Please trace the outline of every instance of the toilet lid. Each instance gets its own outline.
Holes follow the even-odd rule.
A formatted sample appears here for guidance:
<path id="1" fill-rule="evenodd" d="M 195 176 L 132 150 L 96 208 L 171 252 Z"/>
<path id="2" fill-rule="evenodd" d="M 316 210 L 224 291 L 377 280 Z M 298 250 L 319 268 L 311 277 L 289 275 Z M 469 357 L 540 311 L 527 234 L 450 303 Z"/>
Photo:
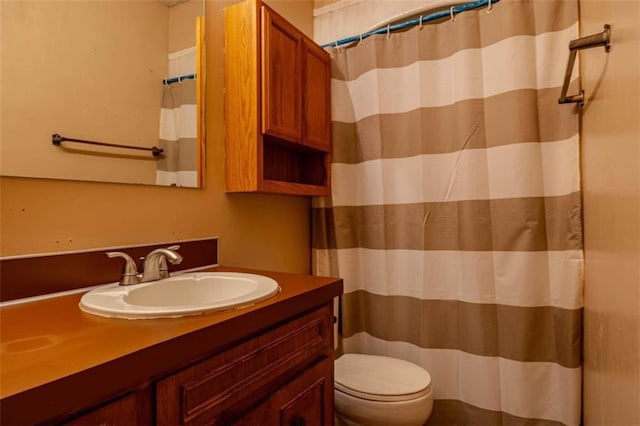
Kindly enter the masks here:
<path id="1" fill-rule="evenodd" d="M 404 360 L 381 356 L 358 354 L 345 354 L 336 360 L 334 366 L 335 388 L 354 397 L 376 401 L 400 401 L 414 399 L 430 393 L 431 378 L 428 372 L 419 366 Z"/>

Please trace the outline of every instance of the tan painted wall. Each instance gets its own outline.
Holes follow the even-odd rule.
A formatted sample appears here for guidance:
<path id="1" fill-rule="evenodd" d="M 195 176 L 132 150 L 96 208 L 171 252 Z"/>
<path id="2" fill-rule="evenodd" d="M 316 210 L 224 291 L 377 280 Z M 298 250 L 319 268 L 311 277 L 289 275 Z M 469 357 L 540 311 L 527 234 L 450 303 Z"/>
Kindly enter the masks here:
<path id="1" fill-rule="evenodd" d="M 223 7 L 231 2 L 208 0 L 206 13 L 207 45 L 207 156 L 206 189 L 187 189 L 21 178 L 0 178 L 0 254 L 8 255 L 176 240 L 218 235 L 220 239 L 220 260 L 221 264 L 297 272 L 310 271 L 309 212 L 309 199 L 301 197 L 224 193 L 223 110 Z M 286 17 L 306 32 L 312 33 L 312 0 L 297 2 L 289 13 L 286 2 L 275 2 Z"/>
<path id="2" fill-rule="evenodd" d="M 586 105 L 583 116 L 582 139 L 585 239 L 585 308 L 584 421 L 586 425 L 628 426 L 640 424 L 640 1 L 582 0 L 581 5 L 581 34 L 586 35 L 602 31 L 603 23 L 612 24 L 612 50 L 607 56 L 601 48 L 581 52 L 583 86 L 588 97 L 595 97 Z"/>
<path id="3" fill-rule="evenodd" d="M 314 24 L 313 19 L 313 0 L 263 0 L 272 8 L 286 19 L 293 23 L 295 23 L 296 27 L 309 37 L 313 38 L 313 28 Z"/>
<path id="4" fill-rule="evenodd" d="M 315 0 L 314 4 L 314 8 L 319 8 L 327 6 L 334 3 L 338 2 L 340 0 Z"/>
<path id="5" fill-rule="evenodd" d="M 174 52 L 195 46 L 196 29 L 196 17 L 204 15 L 204 0 L 191 0 L 176 5 L 169 8 L 169 43 L 168 52 Z"/>
<path id="6" fill-rule="evenodd" d="M 56 1 L 15 0 L 2 3 L 2 77 L 3 95 L 1 101 L 4 125 L 0 137 L 2 143 L 0 165 L 1 175 L 74 179 L 80 176 L 85 180 L 153 184 L 156 180 L 157 161 L 148 154 L 127 150 L 117 150 L 67 143 L 60 148 L 51 144 L 51 135 L 56 132 L 68 137 L 147 147 L 157 144 L 162 92 L 160 82 L 167 74 L 169 8 L 156 1 L 152 2 Z M 92 155 L 97 152 L 123 154 L 128 156 Z"/>

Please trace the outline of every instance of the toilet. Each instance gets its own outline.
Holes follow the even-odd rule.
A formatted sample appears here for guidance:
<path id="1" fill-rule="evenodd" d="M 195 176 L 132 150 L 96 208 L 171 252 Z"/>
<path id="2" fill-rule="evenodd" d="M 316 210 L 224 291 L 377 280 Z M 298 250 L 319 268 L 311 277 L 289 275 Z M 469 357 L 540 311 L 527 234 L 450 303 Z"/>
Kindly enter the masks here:
<path id="1" fill-rule="evenodd" d="M 431 387 L 431 378 L 428 372 L 417 365 L 403 360 L 382 356 L 359 354 L 345 354 L 336 360 L 334 366 L 335 387 L 334 389 L 336 426 L 345 426 L 363 425 L 370 426 L 414 426 L 423 425 L 430 416 L 433 406 L 433 395 Z"/>

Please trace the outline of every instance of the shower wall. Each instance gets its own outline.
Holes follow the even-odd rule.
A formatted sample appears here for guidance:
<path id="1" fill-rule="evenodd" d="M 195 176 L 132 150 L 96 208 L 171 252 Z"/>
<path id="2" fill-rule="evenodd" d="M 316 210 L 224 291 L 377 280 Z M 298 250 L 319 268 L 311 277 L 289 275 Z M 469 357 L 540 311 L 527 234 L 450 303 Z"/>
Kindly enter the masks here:
<path id="1" fill-rule="evenodd" d="M 640 119 L 640 25 L 640 2 L 615 0 L 582 0 L 581 5 L 581 36 L 602 31 L 604 22 L 612 25 L 612 48 L 608 56 L 601 48 L 581 52 L 581 74 L 586 96 L 594 98 L 585 105 L 582 120 L 582 165 L 584 208 L 585 267 L 584 370 L 584 425 L 640 425 Z"/>

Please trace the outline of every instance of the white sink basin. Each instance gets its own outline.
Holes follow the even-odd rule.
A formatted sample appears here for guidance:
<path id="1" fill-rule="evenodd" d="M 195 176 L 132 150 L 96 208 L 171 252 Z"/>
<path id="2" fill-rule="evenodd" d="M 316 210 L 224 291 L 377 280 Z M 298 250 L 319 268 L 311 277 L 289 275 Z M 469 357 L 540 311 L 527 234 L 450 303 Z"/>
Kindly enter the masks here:
<path id="1" fill-rule="evenodd" d="M 252 274 L 229 272 L 203 272 L 199 273 L 188 273 L 153 282 L 123 286 L 112 284 L 89 291 L 80 300 L 80 309 L 91 314 L 107 317 L 134 319 L 169 318 L 201 314 L 207 312 L 226 310 L 248 306 L 276 295 L 280 289 L 278 283 L 269 277 Z"/>

